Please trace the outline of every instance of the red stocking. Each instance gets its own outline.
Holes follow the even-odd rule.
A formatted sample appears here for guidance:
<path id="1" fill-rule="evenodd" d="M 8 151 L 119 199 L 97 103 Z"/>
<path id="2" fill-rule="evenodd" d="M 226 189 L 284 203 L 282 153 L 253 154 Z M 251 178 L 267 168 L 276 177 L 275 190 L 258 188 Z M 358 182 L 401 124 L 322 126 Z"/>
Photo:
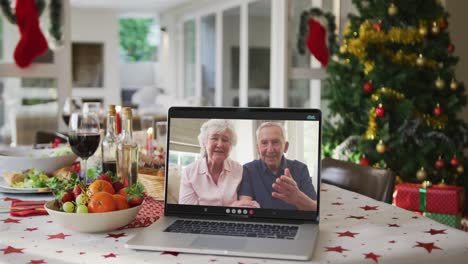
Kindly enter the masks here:
<path id="1" fill-rule="evenodd" d="M 17 23 L 20 31 L 21 37 L 20 41 L 18 43 L 14 52 L 14 58 L 16 63 L 21 69 L 29 66 L 35 58 L 45 53 L 48 49 L 48 45 L 46 40 L 39 27 L 39 20 L 35 4 L 35 0 L 17 0 L 15 12 Z"/>
<path id="2" fill-rule="evenodd" d="M 329 58 L 328 50 L 325 39 L 326 32 L 324 27 L 318 22 L 311 17 L 308 22 L 309 22 L 309 29 L 306 41 L 307 46 L 309 50 L 314 56 L 322 65 L 322 66 L 326 66 L 328 62 L 328 56 Z"/>

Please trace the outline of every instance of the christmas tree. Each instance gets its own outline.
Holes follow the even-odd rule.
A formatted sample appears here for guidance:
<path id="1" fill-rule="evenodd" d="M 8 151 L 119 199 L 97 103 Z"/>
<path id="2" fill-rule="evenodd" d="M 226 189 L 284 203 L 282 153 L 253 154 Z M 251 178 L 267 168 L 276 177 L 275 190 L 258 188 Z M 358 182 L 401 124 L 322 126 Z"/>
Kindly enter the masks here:
<path id="1" fill-rule="evenodd" d="M 442 183 L 462 185 L 465 177 L 464 168 L 468 163 L 462 151 L 467 145 L 467 124 L 462 120 L 457 115 L 467 103 L 464 86 L 455 75 L 455 69 L 458 59 L 453 53 L 455 48 L 451 42 L 448 30 L 448 19 L 449 15 L 439 1 L 431 0 L 353 0 L 360 15 L 350 15 L 337 54 L 327 67 L 328 77 L 325 84 L 326 97 L 329 101 L 330 117 L 324 127 L 324 155 L 372 166 L 388 168 L 396 172 L 400 180 L 406 182 L 418 182 L 429 181 L 434 184 Z"/>

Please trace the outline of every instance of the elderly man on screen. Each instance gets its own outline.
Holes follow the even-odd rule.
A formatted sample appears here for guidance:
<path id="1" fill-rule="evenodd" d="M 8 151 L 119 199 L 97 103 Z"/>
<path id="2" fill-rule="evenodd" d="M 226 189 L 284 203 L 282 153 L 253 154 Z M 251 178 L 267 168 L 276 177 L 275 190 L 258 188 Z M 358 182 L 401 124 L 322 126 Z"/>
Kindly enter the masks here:
<path id="1" fill-rule="evenodd" d="M 303 163 L 296 160 L 289 160 L 282 155 L 287 152 L 289 144 L 285 139 L 283 126 L 279 123 L 271 122 L 265 122 L 258 127 L 256 132 L 257 142 L 257 149 L 261 159 L 247 163 L 243 167 L 243 177 L 239 191 L 239 199 L 242 201 L 256 201 L 263 208 L 317 211 L 316 196 L 316 192 L 312 183 L 307 166 Z"/>
<path id="2" fill-rule="evenodd" d="M 238 188 L 242 178 L 242 166 L 237 162 L 229 158 L 232 147 L 236 145 L 237 137 L 232 123 L 226 120 L 212 119 L 206 122 L 201 126 L 198 138 L 201 149 L 202 158 L 193 162 L 186 167 L 183 172 L 181 178 L 179 198 L 179 204 L 198 205 L 249 207 L 254 207 L 255 203 L 248 201 L 238 201 Z"/>

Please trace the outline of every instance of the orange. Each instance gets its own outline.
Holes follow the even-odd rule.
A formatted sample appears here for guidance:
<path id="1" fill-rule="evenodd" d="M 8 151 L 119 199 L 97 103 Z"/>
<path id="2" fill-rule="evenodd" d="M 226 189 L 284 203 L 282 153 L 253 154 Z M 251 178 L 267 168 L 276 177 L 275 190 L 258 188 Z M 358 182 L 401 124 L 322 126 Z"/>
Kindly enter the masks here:
<path id="1" fill-rule="evenodd" d="M 123 188 L 119 190 L 118 193 L 120 195 L 124 196 L 126 199 L 128 196 L 128 195 L 125 191 L 126 188 Z"/>
<path id="2" fill-rule="evenodd" d="M 119 194 L 114 194 L 113 197 L 117 205 L 117 210 L 121 210 L 129 208 L 129 205 L 125 197 Z"/>
<path id="3" fill-rule="evenodd" d="M 114 211 L 117 209 L 117 203 L 114 199 L 112 194 L 105 192 L 98 192 L 93 195 L 88 203 L 88 211 L 91 213 L 98 213 Z"/>
<path id="4" fill-rule="evenodd" d="M 89 193 L 90 191 L 90 196 L 92 196 L 97 193 L 100 192 L 106 192 L 112 194 L 116 193 L 111 183 L 107 181 L 103 180 L 96 180 L 90 184 L 88 188 Z"/>

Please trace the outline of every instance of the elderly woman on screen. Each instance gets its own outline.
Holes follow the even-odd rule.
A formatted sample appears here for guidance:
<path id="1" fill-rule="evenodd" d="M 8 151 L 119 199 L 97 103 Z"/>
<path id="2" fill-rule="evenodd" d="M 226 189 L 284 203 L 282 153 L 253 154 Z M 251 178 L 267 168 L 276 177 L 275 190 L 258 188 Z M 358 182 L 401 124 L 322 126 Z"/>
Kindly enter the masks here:
<path id="1" fill-rule="evenodd" d="M 249 202 L 239 202 L 237 194 L 238 188 L 242 179 L 242 166 L 237 162 L 229 158 L 230 151 L 237 141 L 237 137 L 232 123 L 226 120 L 210 119 L 201 126 L 198 138 L 201 149 L 201 158 L 195 161 L 186 167 L 183 172 L 181 178 L 179 200 L 179 204 L 222 206 L 249 206 L 249 204 L 242 205 Z"/>

